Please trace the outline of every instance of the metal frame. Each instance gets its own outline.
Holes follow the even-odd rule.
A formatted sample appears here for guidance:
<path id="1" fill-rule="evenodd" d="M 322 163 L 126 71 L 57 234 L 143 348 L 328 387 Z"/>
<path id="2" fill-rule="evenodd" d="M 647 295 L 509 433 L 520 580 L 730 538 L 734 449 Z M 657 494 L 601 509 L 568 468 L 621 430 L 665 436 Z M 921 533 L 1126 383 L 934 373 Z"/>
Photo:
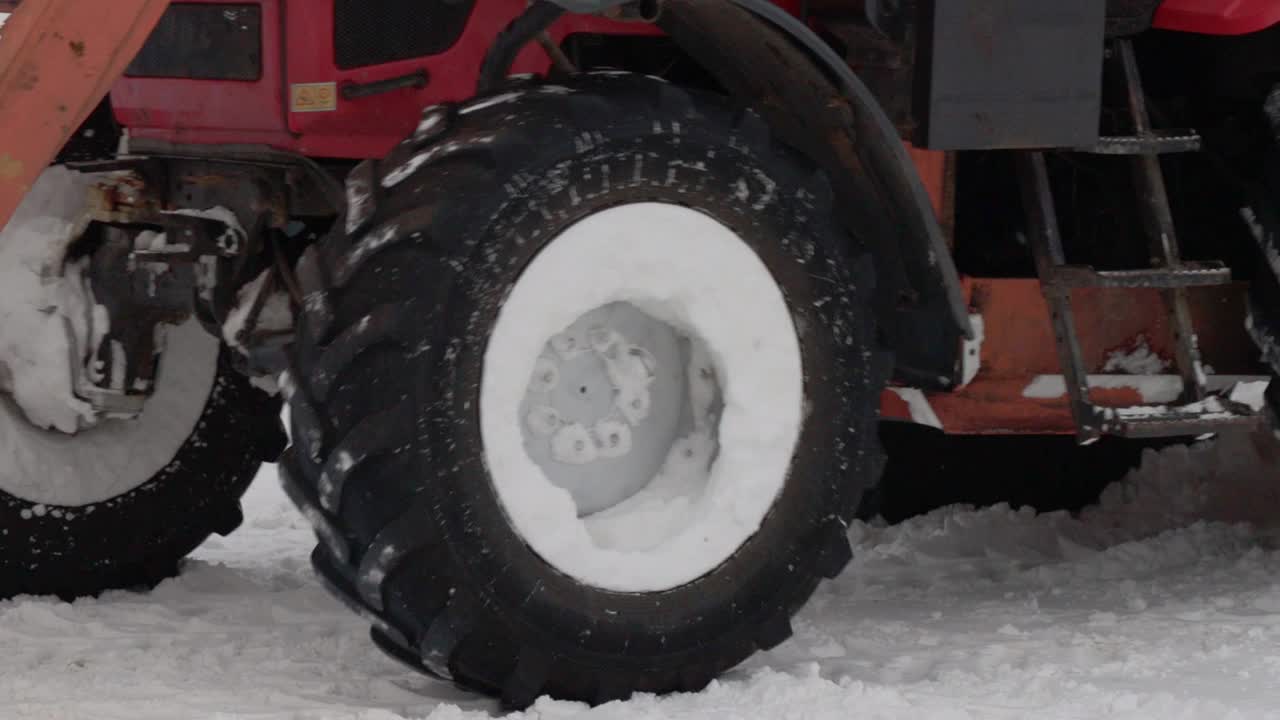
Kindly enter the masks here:
<path id="1" fill-rule="evenodd" d="M 1189 287 L 1229 284 L 1231 272 L 1220 264 L 1186 265 L 1182 262 L 1159 154 L 1183 149 L 1159 142 L 1148 117 L 1145 94 L 1131 40 L 1121 38 L 1114 43 L 1126 89 L 1134 136 L 1106 150 L 1122 147 L 1131 160 L 1139 206 L 1153 267 L 1149 269 L 1101 272 L 1067 265 L 1043 151 L 1021 153 L 1017 160 L 1031 247 L 1050 318 L 1078 439 L 1085 444 L 1107 434 L 1135 437 L 1158 437 L 1209 433 L 1233 426 L 1252 427 L 1260 418 L 1249 409 L 1220 396 L 1206 403 L 1209 393 L 1191 313 Z M 1182 383 L 1178 404 L 1134 407 L 1127 409 L 1101 407 L 1092 401 L 1072 303 L 1072 290 L 1079 288 L 1145 288 L 1158 290 L 1172 332 L 1174 352 Z M 1193 130 L 1179 136 L 1195 137 Z"/>
<path id="2" fill-rule="evenodd" d="M 1133 173 L 1140 197 L 1139 206 L 1150 247 L 1150 255 L 1157 267 L 1177 270 L 1181 265 L 1180 251 L 1159 155 L 1151 150 L 1133 157 Z M 1183 400 L 1188 403 L 1205 398 L 1204 375 L 1194 329 L 1191 320 L 1186 290 L 1182 288 L 1168 288 L 1161 293 L 1172 314 L 1177 350 L 1177 363 L 1184 380 Z M 1144 141 L 1154 137 L 1146 106 L 1146 98 L 1131 40 L 1122 39 L 1115 42 L 1127 90 L 1127 98 L 1137 137 Z"/>
<path id="3" fill-rule="evenodd" d="M 166 8 L 169 0 L 43 0 L 21 4 L 0 30 L 0 128 L 5 128 L 0 138 L 0 226 L 4 226 L 34 181 L 107 93 L 111 85 L 137 53 Z"/>

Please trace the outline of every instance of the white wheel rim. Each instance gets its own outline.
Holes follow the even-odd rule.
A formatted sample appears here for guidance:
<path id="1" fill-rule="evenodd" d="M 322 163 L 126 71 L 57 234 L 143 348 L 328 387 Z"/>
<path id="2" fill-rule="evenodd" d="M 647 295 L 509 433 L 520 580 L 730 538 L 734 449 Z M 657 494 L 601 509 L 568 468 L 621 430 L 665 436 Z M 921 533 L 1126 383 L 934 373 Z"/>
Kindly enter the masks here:
<path id="1" fill-rule="evenodd" d="M 801 353 L 794 325 L 780 288 L 756 253 L 730 229 L 703 213 L 670 204 L 639 203 L 610 208 L 580 221 L 546 245 L 516 282 L 496 321 L 486 352 L 481 389 L 480 420 L 486 463 L 496 492 L 515 530 L 546 562 L 587 585 L 620 592 L 652 592 L 674 588 L 702 577 L 733 555 L 759 528 L 785 484 L 802 421 L 803 389 Z M 599 512 L 582 513 L 573 493 L 557 484 L 527 450 L 531 386 L 546 369 L 548 340 L 591 321 L 591 311 L 621 303 L 635 308 L 704 346 L 724 403 L 711 443 L 698 444 L 691 462 L 677 469 L 668 461 L 657 482 L 621 493 L 625 500 Z"/>
<path id="2" fill-rule="evenodd" d="M 83 507 L 124 495 L 145 483 L 168 465 L 195 429 L 211 393 L 217 370 L 218 342 L 192 321 L 170 330 L 153 396 L 147 400 L 143 413 L 137 420 L 104 420 L 101 424 L 73 435 L 39 428 L 29 423 L 12 398 L 0 394 L 0 456 L 7 459 L 0 467 L 0 491 L 37 505 L 35 515 L 47 511 L 43 506 Z"/>

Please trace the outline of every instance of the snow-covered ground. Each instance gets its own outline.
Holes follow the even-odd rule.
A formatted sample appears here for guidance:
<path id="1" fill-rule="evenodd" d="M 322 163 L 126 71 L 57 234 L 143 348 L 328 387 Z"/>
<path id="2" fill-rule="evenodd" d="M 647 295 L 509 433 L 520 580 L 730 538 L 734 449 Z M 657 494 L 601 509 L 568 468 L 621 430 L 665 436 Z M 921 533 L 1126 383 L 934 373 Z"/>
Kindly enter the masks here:
<path id="1" fill-rule="evenodd" d="M 1101 506 L 1077 518 L 1009 510 L 946 508 L 893 527 L 859 524 L 852 529 L 856 558 L 846 575 L 825 587 L 795 622 L 795 638 L 694 695 L 644 696 L 595 708 L 542 699 L 521 718 L 831 718 L 1229 718 L 1280 717 L 1280 524 L 1280 470 L 1246 438 L 1227 438 L 1217 444 L 1150 454 L 1145 469 L 1106 493 Z M 148 594 L 117 593 L 73 604 L 26 598 L 0 604 L 0 718 L 176 719 L 181 718 L 320 718 L 481 720 L 496 714 L 495 705 L 402 669 L 370 646 L 364 625 L 319 588 L 307 565 L 312 534 L 281 494 L 270 467 L 249 492 L 245 526 L 232 537 L 208 541 L 184 574 Z"/>

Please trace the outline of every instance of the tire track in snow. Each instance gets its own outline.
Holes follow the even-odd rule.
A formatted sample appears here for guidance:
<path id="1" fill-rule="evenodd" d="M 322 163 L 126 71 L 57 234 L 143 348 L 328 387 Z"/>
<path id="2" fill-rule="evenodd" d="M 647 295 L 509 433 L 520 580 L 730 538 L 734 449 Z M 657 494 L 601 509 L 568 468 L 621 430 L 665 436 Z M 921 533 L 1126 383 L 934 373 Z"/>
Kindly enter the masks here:
<path id="1" fill-rule="evenodd" d="M 1246 440 L 1226 439 L 1216 445 L 1151 453 L 1145 469 L 1111 490 L 1081 518 L 1008 509 L 945 508 L 891 527 L 859 523 L 852 528 L 856 557 L 848 573 L 819 593 L 797 620 L 793 640 L 739 668 L 699 694 L 639 698 L 594 708 L 542 699 L 519 718 L 668 718 L 733 716 L 747 718 L 1098 718 L 1280 717 L 1280 555 L 1277 531 L 1259 521 L 1280 517 L 1276 468 L 1261 461 Z M 495 713 L 494 705 L 400 668 L 371 647 L 363 624 L 317 586 L 306 561 L 315 539 L 279 490 L 267 468 L 246 499 L 246 524 L 237 534 L 204 545 L 183 575 L 147 594 L 115 593 L 70 604 L 26 597 L 0 604 L 0 716 L 7 718 L 321 718 L 481 720 Z"/>

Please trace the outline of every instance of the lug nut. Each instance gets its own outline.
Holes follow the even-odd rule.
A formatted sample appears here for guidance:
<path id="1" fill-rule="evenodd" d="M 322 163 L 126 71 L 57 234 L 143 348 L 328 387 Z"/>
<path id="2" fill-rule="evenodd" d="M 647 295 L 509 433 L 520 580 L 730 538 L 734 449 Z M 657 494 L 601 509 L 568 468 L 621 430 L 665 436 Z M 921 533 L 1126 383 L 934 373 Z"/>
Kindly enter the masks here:
<path id="1" fill-rule="evenodd" d="M 632 445 L 632 436 L 630 428 L 627 424 L 616 420 L 604 420 L 597 423 L 594 429 L 594 433 L 597 443 L 597 451 L 600 458 L 616 458 L 624 456 L 630 452 Z"/>
<path id="2" fill-rule="evenodd" d="M 552 349 L 563 359 L 568 359 L 581 354 L 589 349 L 585 342 L 575 334 L 566 332 L 552 338 L 550 342 Z"/>
<path id="3" fill-rule="evenodd" d="M 596 352 L 605 354 L 621 340 L 620 336 L 617 332 L 607 328 L 596 327 L 589 330 L 588 337 L 591 347 Z"/>
<path id="4" fill-rule="evenodd" d="M 551 359 L 546 357 L 540 357 L 536 360 L 533 376 L 529 388 L 530 392 L 543 393 L 548 392 L 556 387 L 559 381 L 559 373 L 557 364 Z"/>
<path id="5" fill-rule="evenodd" d="M 632 387 L 625 387 L 619 392 L 616 402 L 619 410 L 630 425 L 635 426 L 648 417 L 650 409 L 650 395 L 647 389 Z"/>
<path id="6" fill-rule="evenodd" d="M 586 428 L 577 422 L 560 428 L 552 438 L 551 447 L 553 459 L 566 464 L 582 465 L 590 463 L 597 458 L 597 448 Z"/>
<path id="7" fill-rule="evenodd" d="M 551 435 L 561 426 L 562 422 L 558 412 L 553 408 L 545 405 L 534 407 L 527 416 L 526 421 L 531 431 L 541 435 Z"/>

